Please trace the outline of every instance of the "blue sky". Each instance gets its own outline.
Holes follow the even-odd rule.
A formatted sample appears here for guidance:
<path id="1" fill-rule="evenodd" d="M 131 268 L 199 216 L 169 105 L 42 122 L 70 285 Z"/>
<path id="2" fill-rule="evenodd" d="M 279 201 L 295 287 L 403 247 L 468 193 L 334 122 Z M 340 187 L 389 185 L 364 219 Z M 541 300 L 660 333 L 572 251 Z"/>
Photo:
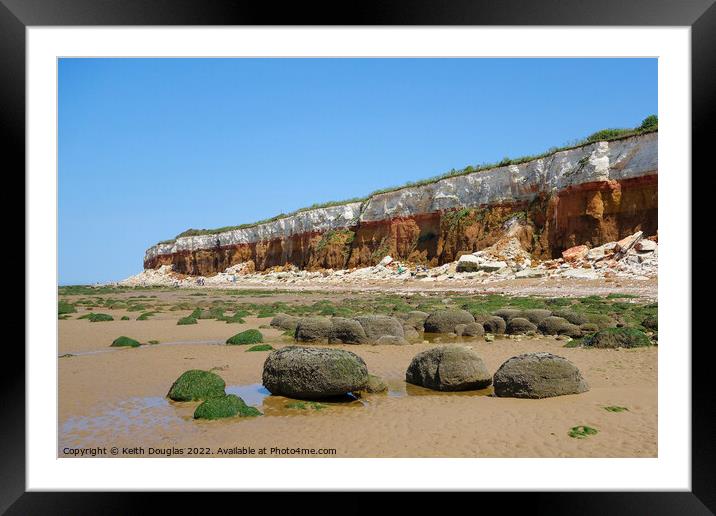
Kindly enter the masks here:
<path id="1" fill-rule="evenodd" d="M 252 222 L 315 203 L 366 195 L 373 190 L 439 174 L 455 168 L 540 152 L 608 127 L 634 127 L 650 114 L 657 113 L 657 59 L 61 59 L 59 65 L 59 277 L 61 285 L 117 280 L 141 271 L 144 249 L 189 228 L 208 228 Z"/>

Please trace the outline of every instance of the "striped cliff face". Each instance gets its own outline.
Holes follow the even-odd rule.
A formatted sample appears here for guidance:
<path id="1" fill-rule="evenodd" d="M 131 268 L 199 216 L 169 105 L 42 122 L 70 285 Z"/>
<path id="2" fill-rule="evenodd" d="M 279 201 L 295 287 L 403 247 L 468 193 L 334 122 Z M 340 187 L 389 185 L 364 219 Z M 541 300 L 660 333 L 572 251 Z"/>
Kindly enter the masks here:
<path id="1" fill-rule="evenodd" d="M 430 184 L 405 188 L 372 196 L 365 201 L 305 211 L 272 222 L 217 234 L 178 238 L 174 243 L 153 245 L 145 254 L 144 268 L 152 268 L 171 263 L 177 272 L 196 275 L 211 275 L 237 263 L 253 261 L 257 271 L 278 265 L 292 264 L 304 269 L 359 267 L 373 265 L 388 254 L 395 258 L 434 266 L 455 260 L 460 253 L 476 251 L 497 241 L 509 228 L 536 258 L 557 257 L 563 249 L 580 244 L 598 245 L 619 239 L 640 230 L 649 235 L 656 233 L 658 214 L 658 132 L 610 142 L 599 142 L 568 150 L 518 165 L 512 165 L 443 179 Z"/>

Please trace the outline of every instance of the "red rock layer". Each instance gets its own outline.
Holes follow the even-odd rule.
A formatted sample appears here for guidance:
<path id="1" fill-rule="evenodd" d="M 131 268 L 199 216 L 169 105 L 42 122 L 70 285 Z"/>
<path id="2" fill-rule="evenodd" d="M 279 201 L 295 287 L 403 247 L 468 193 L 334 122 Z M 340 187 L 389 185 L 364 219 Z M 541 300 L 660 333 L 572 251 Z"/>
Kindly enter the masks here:
<path id="1" fill-rule="evenodd" d="M 658 177 L 656 173 L 632 179 L 586 183 L 570 187 L 552 195 L 540 194 L 531 202 L 520 202 L 441 212 L 362 223 L 354 227 L 323 233 L 306 233 L 270 241 L 161 255 L 144 263 L 146 269 L 172 263 L 177 272 L 193 275 L 212 275 L 238 263 L 252 261 L 256 270 L 291 264 L 303 269 L 359 267 L 374 265 L 387 254 L 401 260 L 433 266 L 455 260 L 462 254 L 475 251 L 493 244 L 505 234 L 507 220 L 518 219 L 524 222 L 514 234 L 535 257 L 544 259 L 558 257 L 564 249 L 583 244 L 594 246 L 619 239 L 640 230 L 649 235 L 657 234 L 658 212 Z"/>

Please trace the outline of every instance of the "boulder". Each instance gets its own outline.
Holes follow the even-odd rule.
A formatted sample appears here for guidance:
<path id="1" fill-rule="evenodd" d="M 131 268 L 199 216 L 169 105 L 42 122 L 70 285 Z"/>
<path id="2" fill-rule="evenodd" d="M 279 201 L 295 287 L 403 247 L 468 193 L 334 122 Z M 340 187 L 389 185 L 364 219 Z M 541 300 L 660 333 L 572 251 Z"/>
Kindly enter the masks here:
<path id="1" fill-rule="evenodd" d="M 480 270 L 480 260 L 475 256 L 471 254 L 461 255 L 457 262 L 456 269 L 457 272 L 475 272 Z"/>
<path id="2" fill-rule="evenodd" d="M 531 332 L 537 331 L 537 326 L 532 323 L 528 320 L 524 318 L 520 317 L 515 317 L 508 322 L 506 330 L 506 333 L 511 335 L 520 334 L 525 334 Z"/>
<path id="3" fill-rule="evenodd" d="M 658 244 L 652 240 L 642 239 L 634 245 L 634 249 L 639 252 L 653 252 L 657 250 Z"/>
<path id="4" fill-rule="evenodd" d="M 324 341 L 328 341 L 330 338 L 333 330 L 333 326 L 330 319 L 319 317 L 308 317 L 306 318 L 302 318 L 298 321 L 295 332 L 295 339 L 303 342 Z"/>
<path id="5" fill-rule="evenodd" d="M 139 347 L 141 343 L 136 340 L 125 336 L 120 336 L 112 342 L 111 347 Z"/>
<path id="6" fill-rule="evenodd" d="M 168 398 L 175 401 L 186 401 L 205 400 L 211 398 L 225 396 L 225 382 L 221 377 L 214 373 L 201 370 L 190 370 L 183 373 L 172 385 L 167 395 Z"/>
<path id="7" fill-rule="evenodd" d="M 521 316 L 521 310 L 517 309 L 504 308 L 493 312 L 493 315 L 500 317 L 506 322 L 508 322 L 513 318 Z"/>
<path id="8" fill-rule="evenodd" d="M 509 265 L 504 261 L 484 261 L 479 264 L 478 270 L 483 271 L 490 272 L 494 272 L 498 271 L 507 267 Z"/>
<path id="9" fill-rule="evenodd" d="M 551 316 L 552 312 L 546 309 L 526 309 L 521 312 L 520 316 L 527 319 L 534 324 L 538 325 L 545 319 Z"/>
<path id="10" fill-rule="evenodd" d="M 642 331 L 634 328 L 621 327 L 609 328 L 599 331 L 583 340 L 583 345 L 587 347 L 602 348 L 630 348 L 650 346 L 652 343 L 646 334 Z"/>
<path id="11" fill-rule="evenodd" d="M 278 328 L 287 331 L 295 331 L 297 325 L 299 321 L 298 317 L 282 313 L 277 313 L 271 321 L 270 324 L 271 327 Z"/>
<path id="12" fill-rule="evenodd" d="M 200 404 L 196 409 L 193 415 L 194 419 L 206 419 L 210 420 L 238 416 L 243 417 L 258 416 L 262 414 L 255 408 L 246 405 L 243 399 L 233 394 L 208 399 Z"/>
<path id="13" fill-rule="evenodd" d="M 455 327 L 459 324 L 467 324 L 474 323 L 474 317 L 468 312 L 464 310 L 440 310 L 429 315 L 424 324 L 424 331 L 427 333 L 451 333 L 455 331 Z"/>
<path id="14" fill-rule="evenodd" d="M 494 315 L 485 315 L 479 314 L 475 316 L 475 321 L 483 326 L 485 332 L 493 334 L 504 334 L 506 329 L 506 324 L 505 320 L 501 317 Z"/>
<path id="15" fill-rule="evenodd" d="M 625 255 L 635 244 L 641 240 L 643 233 L 642 231 L 639 231 L 634 234 L 626 237 L 616 243 L 615 248 L 615 252 L 621 255 Z"/>
<path id="16" fill-rule="evenodd" d="M 403 328 L 405 341 L 406 340 L 410 342 L 415 342 L 421 340 L 420 334 L 414 327 L 403 324 Z"/>
<path id="17" fill-rule="evenodd" d="M 579 245 L 567 249 L 562 252 L 562 258 L 567 262 L 575 262 L 584 258 L 587 253 L 590 249 L 585 245 Z"/>
<path id="18" fill-rule="evenodd" d="M 584 392 L 589 389 L 578 368 L 565 358 L 544 352 L 537 352 L 520 355 L 509 359 L 503 363 L 495 374 L 493 383 L 495 395 L 499 397 L 532 398 L 543 398 Z"/>
<path id="19" fill-rule="evenodd" d="M 558 310 L 553 312 L 553 316 L 562 318 L 567 320 L 570 324 L 580 325 L 589 322 L 588 318 L 583 314 L 569 310 Z"/>
<path id="20" fill-rule="evenodd" d="M 406 382 L 440 391 L 457 391 L 481 389 L 488 387 L 493 382 L 483 361 L 475 351 L 463 346 L 445 346 L 430 349 L 416 355 L 411 362 L 406 373 Z"/>
<path id="21" fill-rule="evenodd" d="M 579 325 L 580 330 L 581 330 L 583 335 L 596 332 L 599 331 L 599 327 L 597 324 L 591 323 L 586 323 Z"/>
<path id="22" fill-rule="evenodd" d="M 387 255 L 380 261 L 378 265 L 385 266 L 386 266 L 392 263 L 393 262 L 393 258 L 391 256 Z"/>
<path id="23" fill-rule="evenodd" d="M 471 323 L 466 325 L 462 328 L 460 333 L 456 333 L 460 336 L 467 337 L 479 337 L 484 335 L 485 331 L 483 327 L 480 323 L 474 322 L 476 323 Z"/>
<path id="24" fill-rule="evenodd" d="M 428 313 L 420 311 L 412 311 L 405 313 L 399 313 L 397 316 L 402 322 L 405 329 L 406 324 L 411 326 L 419 331 L 423 331 L 424 327 L 424 323 L 429 315 Z"/>
<path id="25" fill-rule="evenodd" d="M 332 329 L 330 337 L 330 342 L 341 342 L 347 344 L 361 344 L 367 342 L 367 337 L 363 328 L 359 322 L 355 320 L 342 317 L 335 317 L 331 319 L 332 325 Z"/>
<path id="26" fill-rule="evenodd" d="M 541 269 L 531 268 L 526 268 L 515 273 L 515 278 L 517 279 L 538 278 L 546 276 L 546 271 Z"/>
<path id="27" fill-rule="evenodd" d="M 382 315 L 366 315 L 353 318 L 360 323 L 366 335 L 368 341 L 375 341 L 384 335 L 398 337 L 404 339 L 404 330 L 399 320 L 393 317 Z"/>
<path id="28" fill-rule="evenodd" d="M 273 394 L 302 399 L 317 399 L 342 395 L 364 389 L 368 381 L 367 367 L 362 358 L 351 352 L 344 350 L 290 346 L 271 352 L 264 363 L 262 379 L 264 387 Z"/>
<path id="29" fill-rule="evenodd" d="M 592 261 L 596 261 L 601 260 L 607 257 L 612 255 L 615 251 L 616 243 L 612 242 L 590 249 L 584 256 L 587 260 Z"/>
<path id="30" fill-rule="evenodd" d="M 263 335 L 259 330 L 255 329 L 250 329 L 239 333 L 233 336 L 226 340 L 226 345 L 240 345 L 255 344 L 263 342 Z"/>
<path id="31" fill-rule="evenodd" d="M 573 338 L 577 338 L 582 336 L 582 332 L 579 326 L 573 324 L 561 317 L 550 316 L 544 319 L 538 326 L 539 331 L 546 335 L 566 335 Z"/>

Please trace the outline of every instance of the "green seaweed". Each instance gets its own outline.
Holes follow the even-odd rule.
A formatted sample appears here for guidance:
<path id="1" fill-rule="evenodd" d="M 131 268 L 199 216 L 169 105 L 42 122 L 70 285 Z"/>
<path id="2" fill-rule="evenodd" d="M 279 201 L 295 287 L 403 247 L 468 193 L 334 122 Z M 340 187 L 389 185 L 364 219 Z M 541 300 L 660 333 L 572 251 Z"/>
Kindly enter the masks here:
<path id="1" fill-rule="evenodd" d="M 193 415 L 194 419 L 205 419 L 212 420 L 237 416 L 242 417 L 250 417 L 263 415 L 256 408 L 247 406 L 243 399 L 233 394 L 223 396 L 209 399 L 200 404 L 196 409 Z"/>
<path id="2" fill-rule="evenodd" d="M 211 372 L 196 369 L 184 372 L 172 385 L 167 395 L 171 399 L 175 401 L 185 401 L 206 400 L 212 398 L 224 396 L 225 382 L 221 377 Z"/>
<path id="3" fill-rule="evenodd" d="M 226 344 L 232 345 L 236 345 L 257 344 L 263 342 L 263 337 L 262 333 L 258 330 L 254 329 L 250 329 L 239 333 L 227 339 Z"/>
<path id="4" fill-rule="evenodd" d="M 121 336 L 112 341 L 111 347 L 139 347 L 140 343 L 136 340 L 125 336 Z"/>
<path id="5" fill-rule="evenodd" d="M 568 433 L 569 436 L 573 438 L 582 439 L 592 435 L 596 435 L 598 432 L 598 430 L 594 428 L 584 425 L 572 427 Z"/>

